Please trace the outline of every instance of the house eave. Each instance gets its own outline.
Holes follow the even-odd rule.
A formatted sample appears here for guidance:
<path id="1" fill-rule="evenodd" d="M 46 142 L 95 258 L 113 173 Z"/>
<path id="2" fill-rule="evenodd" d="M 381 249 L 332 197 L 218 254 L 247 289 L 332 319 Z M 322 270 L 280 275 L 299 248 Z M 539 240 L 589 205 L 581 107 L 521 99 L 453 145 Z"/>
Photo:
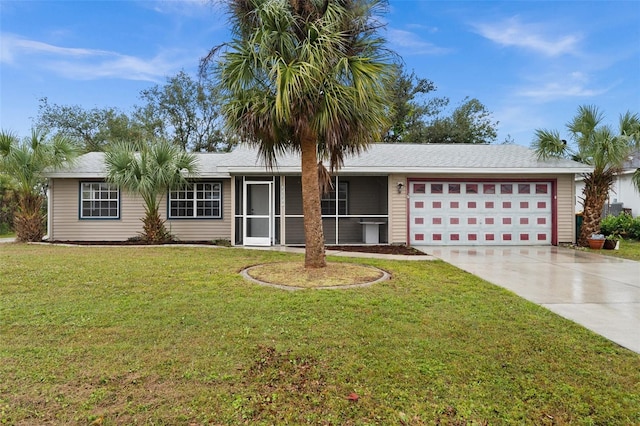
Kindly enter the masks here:
<path id="1" fill-rule="evenodd" d="M 402 174 L 422 175 L 426 174 L 449 175 L 472 174 L 509 174 L 513 175 L 526 174 L 577 174 L 591 172 L 590 168 L 479 168 L 475 169 L 471 168 L 432 168 L 410 167 L 401 168 L 369 167 L 345 167 L 338 170 L 338 175 L 379 175 Z M 228 167 L 228 171 L 230 175 L 263 175 L 267 174 L 286 175 L 292 175 L 301 174 L 300 167 L 275 167 L 271 169 L 252 167 Z"/>

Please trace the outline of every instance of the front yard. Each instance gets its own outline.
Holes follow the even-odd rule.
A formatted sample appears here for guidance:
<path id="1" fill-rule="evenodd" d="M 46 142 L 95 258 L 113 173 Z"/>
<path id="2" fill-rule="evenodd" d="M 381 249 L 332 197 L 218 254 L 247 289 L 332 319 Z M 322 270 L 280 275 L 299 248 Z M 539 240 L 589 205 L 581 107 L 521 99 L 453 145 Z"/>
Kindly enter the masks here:
<path id="1" fill-rule="evenodd" d="M 284 253 L 205 247 L 66 247 L 39 245 L 2 244 L 0 254 L 0 424 L 230 424 L 406 425 L 583 424 L 627 425 L 640 423 L 640 356 L 546 310 L 442 262 L 338 259 L 332 261 L 370 264 L 390 272 L 393 279 L 370 287 L 346 290 L 307 290 L 291 292 L 251 284 L 237 273 L 248 265 L 303 258 Z"/>
<path id="2" fill-rule="evenodd" d="M 601 254 L 624 258 L 637 261 L 640 261 L 640 241 L 630 240 L 622 240 L 619 246 L 619 250 L 605 250 L 599 251 Z"/>

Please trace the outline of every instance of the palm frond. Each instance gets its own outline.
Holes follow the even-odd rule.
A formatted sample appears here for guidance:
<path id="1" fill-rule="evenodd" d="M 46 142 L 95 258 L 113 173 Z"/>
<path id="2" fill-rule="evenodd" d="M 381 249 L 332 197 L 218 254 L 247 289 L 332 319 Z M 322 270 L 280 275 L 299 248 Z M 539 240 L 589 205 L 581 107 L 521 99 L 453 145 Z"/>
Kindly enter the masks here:
<path id="1" fill-rule="evenodd" d="M 638 168 L 634 173 L 632 176 L 632 181 L 637 192 L 638 191 L 640 194 L 640 168 Z"/>
<path id="2" fill-rule="evenodd" d="M 555 130 L 539 129 L 535 131 L 535 138 L 532 146 L 538 158 L 544 160 L 551 158 L 561 158 L 566 157 L 569 151 L 566 141 L 561 139 L 559 132 Z"/>

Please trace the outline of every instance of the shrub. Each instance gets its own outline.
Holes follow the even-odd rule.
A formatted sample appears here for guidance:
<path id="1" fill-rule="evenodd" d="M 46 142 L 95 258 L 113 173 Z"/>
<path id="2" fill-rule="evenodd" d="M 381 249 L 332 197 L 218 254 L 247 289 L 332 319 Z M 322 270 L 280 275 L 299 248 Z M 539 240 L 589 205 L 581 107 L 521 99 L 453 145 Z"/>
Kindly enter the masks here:
<path id="1" fill-rule="evenodd" d="M 629 233 L 629 237 L 638 240 L 640 240 L 640 216 L 634 218 L 630 225 Z"/>
<path id="2" fill-rule="evenodd" d="M 610 215 L 601 220 L 601 231 L 605 236 L 614 235 L 626 238 L 640 239 L 640 217 L 633 218 L 631 215 L 624 213 L 617 216 Z"/>

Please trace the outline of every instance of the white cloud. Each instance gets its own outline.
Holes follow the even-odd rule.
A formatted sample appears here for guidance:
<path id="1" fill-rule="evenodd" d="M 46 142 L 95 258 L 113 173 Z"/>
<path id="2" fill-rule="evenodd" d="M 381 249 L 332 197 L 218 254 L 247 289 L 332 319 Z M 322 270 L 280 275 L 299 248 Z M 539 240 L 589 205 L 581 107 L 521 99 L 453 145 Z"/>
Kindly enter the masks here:
<path id="1" fill-rule="evenodd" d="M 600 95 L 606 92 L 606 89 L 596 89 L 588 88 L 578 83 L 568 84 L 554 82 L 550 82 L 542 86 L 538 87 L 521 90 L 518 94 L 525 97 L 534 98 L 541 101 L 546 101 L 571 97 L 592 97 Z"/>
<path id="2" fill-rule="evenodd" d="M 577 34 L 555 34 L 543 26 L 538 24 L 532 24 L 522 23 L 518 17 L 513 17 L 499 22 L 475 24 L 474 26 L 477 32 L 482 36 L 498 44 L 509 47 L 518 47 L 538 52 L 548 56 L 554 57 L 566 54 L 575 54 L 582 37 Z"/>
<path id="3" fill-rule="evenodd" d="M 141 80 L 157 82 L 173 72 L 180 67 L 177 60 L 172 60 L 167 53 L 161 53 L 149 59 L 140 58 L 115 52 L 95 49 L 68 47 L 62 47 L 9 34 L 0 34 L 0 62 L 22 67 L 28 67 L 35 70 L 39 68 L 70 79 L 85 80 L 91 80 L 108 77 L 129 80 Z"/>
<path id="4" fill-rule="evenodd" d="M 587 98 L 597 96 L 607 92 L 609 88 L 592 88 L 590 78 L 587 74 L 577 71 L 560 77 L 547 76 L 542 78 L 537 78 L 535 82 L 527 87 L 522 88 L 516 91 L 517 95 L 529 98 L 533 100 L 543 102 L 568 98 Z"/>
<path id="5" fill-rule="evenodd" d="M 449 53 L 450 49 L 437 46 L 429 42 L 423 40 L 416 34 L 412 32 L 398 29 L 388 28 L 387 33 L 387 39 L 391 45 L 399 50 L 402 50 L 409 54 L 424 54 L 437 55 Z"/>
<path id="6" fill-rule="evenodd" d="M 151 9 L 158 13 L 170 15 L 178 15 L 190 17 L 197 17 L 202 15 L 207 12 L 224 10 L 224 4 L 222 0 L 144 0 L 139 3 L 144 7 Z"/>

